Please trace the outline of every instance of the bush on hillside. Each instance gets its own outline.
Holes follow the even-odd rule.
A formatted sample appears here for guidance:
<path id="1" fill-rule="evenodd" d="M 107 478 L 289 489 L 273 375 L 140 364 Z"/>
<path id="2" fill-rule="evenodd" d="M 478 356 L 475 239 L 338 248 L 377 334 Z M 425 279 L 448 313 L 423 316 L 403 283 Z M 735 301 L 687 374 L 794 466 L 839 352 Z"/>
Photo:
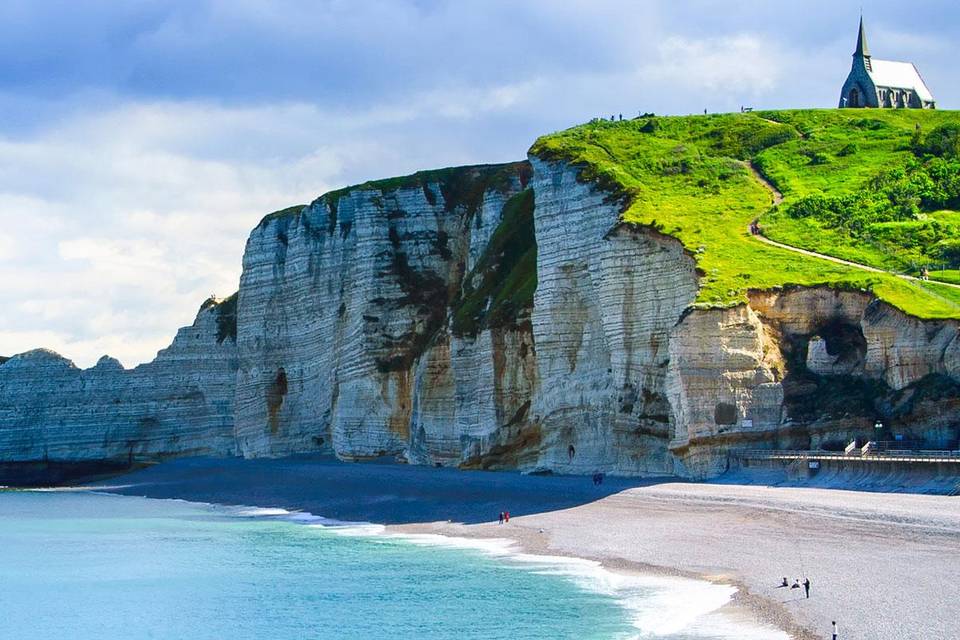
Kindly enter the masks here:
<path id="1" fill-rule="evenodd" d="M 837 153 L 838 156 L 843 157 L 854 155 L 859 151 L 858 145 L 854 143 L 848 143 L 841 148 Z"/>
<path id="2" fill-rule="evenodd" d="M 923 151 L 932 155 L 943 158 L 960 158 L 960 124 L 954 123 L 948 123 L 935 128 L 927 135 Z"/>
<path id="3" fill-rule="evenodd" d="M 960 268 L 960 238 L 950 238 L 939 241 L 934 247 L 934 256 L 939 260 L 948 264 L 950 268 Z"/>
<path id="4" fill-rule="evenodd" d="M 866 188 L 855 194 L 836 196 L 811 195 L 796 201 L 787 208 L 788 215 L 794 218 L 813 218 L 825 227 L 845 230 L 855 235 L 871 224 L 898 221 L 915 220 L 922 211 L 933 211 L 946 208 L 955 209 L 960 208 L 960 160 L 946 160 L 942 158 L 930 158 L 927 162 L 911 161 L 907 166 L 878 174 L 868 181 Z"/>

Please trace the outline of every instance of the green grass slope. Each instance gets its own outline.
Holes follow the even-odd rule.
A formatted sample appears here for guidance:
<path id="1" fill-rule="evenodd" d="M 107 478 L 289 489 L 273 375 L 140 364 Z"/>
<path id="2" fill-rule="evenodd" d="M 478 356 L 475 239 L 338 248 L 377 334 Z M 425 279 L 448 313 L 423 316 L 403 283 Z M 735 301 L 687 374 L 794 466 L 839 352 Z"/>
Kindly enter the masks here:
<path id="1" fill-rule="evenodd" d="M 944 161 L 923 151 L 932 133 L 944 125 L 960 124 L 960 113 L 940 111 L 810 110 L 681 117 L 653 117 L 620 122 L 597 121 L 539 138 L 530 153 L 547 160 L 560 160 L 581 167 L 581 180 L 593 181 L 622 201 L 625 222 L 650 226 L 681 241 L 695 257 L 702 274 L 697 306 L 729 306 L 745 301 L 748 289 L 763 290 L 795 285 L 868 290 L 906 312 L 922 318 L 960 318 L 960 291 L 932 283 L 920 283 L 801 255 L 763 243 L 749 235 L 750 222 L 759 217 L 766 233 L 781 242 L 884 268 L 898 265 L 887 258 L 890 249 L 874 250 L 843 225 L 830 226 L 809 198 L 840 199 L 870 191 L 871 204 L 880 212 L 903 176 L 887 176 L 891 170 Z M 913 201 L 916 207 L 908 211 L 914 218 L 878 215 L 869 224 L 896 221 L 922 224 L 929 220 L 951 220 L 960 215 L 950 210 L 924 213 L 922 202 Z M 784 203 L 774 208 L 771 192 L 749 171 L 751 163 L 784 193 Z M 943 223 L 940 237 L 915 234 L 921 255 L 943 240 Z M 885 237 L 901 237 L 899 230 L 884 230 Z M 933 167 L 933 172 L 950 173 L 950 168 Z M 831 200 L 828 210 L 838 209 Z"/>
<path id="2" fill-rule="evenodd" d="M 780 112 L 769 116 L 803 131 L 803 138 L 759 153 L 755 165 L 785 194 L 787 202 L 762 220 L 765 233 L 775 240 L 882 268 L 917 275 L 922 267 L 930 267 L 935 277 L 941 268 L 960 268 L 960 213 L 950 209 L 960 208 L 960 118 L 955 112 L 880 111 L 837 111 L 817 112 Z"/>

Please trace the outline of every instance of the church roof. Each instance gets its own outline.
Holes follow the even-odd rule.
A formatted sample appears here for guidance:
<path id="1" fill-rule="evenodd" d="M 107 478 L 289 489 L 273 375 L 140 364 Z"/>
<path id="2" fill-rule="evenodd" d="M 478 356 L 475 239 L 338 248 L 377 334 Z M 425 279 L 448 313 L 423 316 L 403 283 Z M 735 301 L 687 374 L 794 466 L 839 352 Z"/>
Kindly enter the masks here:
<path id="1" fill-rule="evenodd" d="M 915 66 L 911 63 L 872 59 L 869 74 L 877 87 L 884 87 L 915 90 L 920 100 L 932 102 L 934 99 Z"/>

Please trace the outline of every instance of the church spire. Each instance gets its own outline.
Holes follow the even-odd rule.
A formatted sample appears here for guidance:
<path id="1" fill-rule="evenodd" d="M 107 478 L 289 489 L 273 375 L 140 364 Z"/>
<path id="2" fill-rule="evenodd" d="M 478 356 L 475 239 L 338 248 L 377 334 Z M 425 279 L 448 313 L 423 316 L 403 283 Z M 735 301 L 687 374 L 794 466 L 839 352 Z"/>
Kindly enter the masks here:
<path id="1" fill-rule="evenodd" d="M 854 54 L 855 57 L 860 57 L 869 58 L 870 54 L 867 42 L 863 19 L 861 14 L 856 50 Z"/>

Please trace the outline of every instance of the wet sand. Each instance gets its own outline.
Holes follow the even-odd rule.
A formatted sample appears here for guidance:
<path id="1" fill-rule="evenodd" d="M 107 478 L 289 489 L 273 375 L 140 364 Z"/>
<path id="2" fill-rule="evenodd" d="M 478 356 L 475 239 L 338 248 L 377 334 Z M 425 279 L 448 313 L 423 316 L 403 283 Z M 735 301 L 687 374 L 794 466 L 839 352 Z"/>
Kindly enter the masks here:
<path id="1" fill-rule="evenodd" d="M 700 483 L 637 481 L 609 478 L 597 488 L 588 477 L 538 477 L 509 473 L 468 472 L 381 463 L 343 463 L 323 457 L 275 460 L 181 460 L 145 469 L 99 485 L 129 495 L 303 510 L 336 519 L 384 523 L 397 532 L 424 532 L 470 537 L 513 538 L 528 552 L 596 559 L 610 569 L 690 576 L 735 584 L 741 589 L 735 600 L 736 614 L 777 626 L 797 638 L 829 638 L 830 622 L 837 619 L 843 639 L 960 639 L 956 624 L 960 611 L 955 585 L 960 569 L 960 498 L 922 495 Z M 802 589 L 777 588 L 782 576 L 812 580 L 811 598 L 803 598 Z M 511 523 L 498 526 L 496 514 L 505 509 L 511 512 Z"/>

